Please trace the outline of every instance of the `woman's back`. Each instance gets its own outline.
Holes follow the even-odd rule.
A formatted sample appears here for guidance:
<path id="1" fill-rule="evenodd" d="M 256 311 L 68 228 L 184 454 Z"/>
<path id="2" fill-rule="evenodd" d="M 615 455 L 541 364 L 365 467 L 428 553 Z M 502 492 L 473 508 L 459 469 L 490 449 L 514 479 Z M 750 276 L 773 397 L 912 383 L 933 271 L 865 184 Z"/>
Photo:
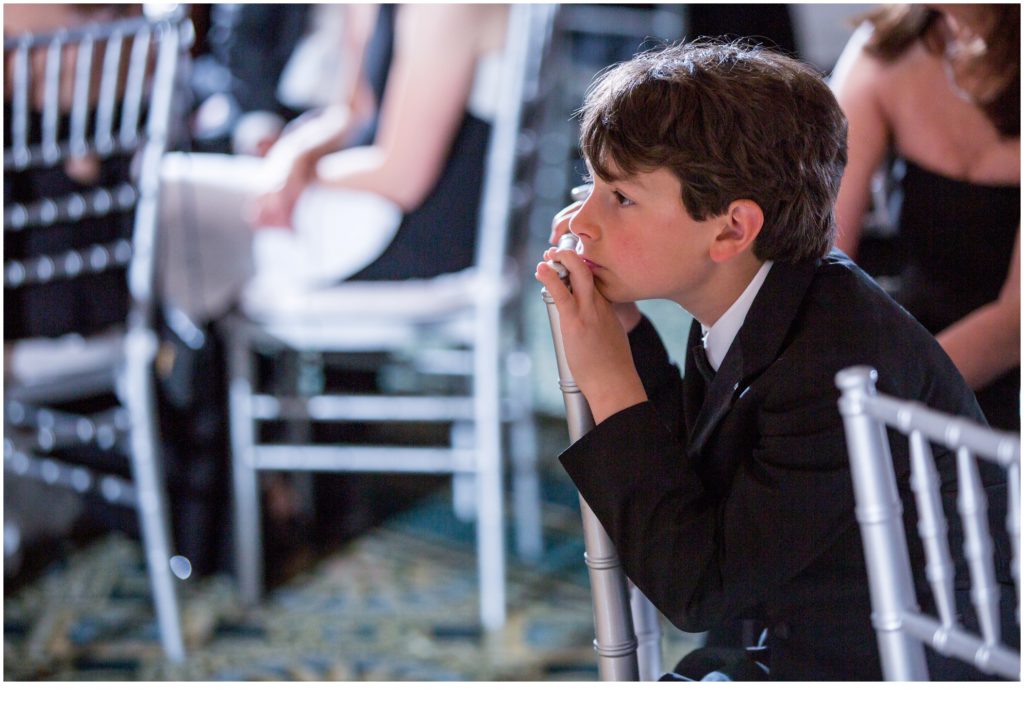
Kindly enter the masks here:
<path id="1" fill-rule="evenodd" d="M 1019 9 L 1006 6 L 887 6 L 872 13 L 851 39 L 832 76 L 832 85 L 849 120 L 848 162 L 837 202 L 838 246 L 856 257 L 864 214 L 869 209 L 872 177 L 887 158 L 892 158 L 898 206 L 898 241 L 905 264 L 896 296 L 900 303 L 934 334 L 975 392 L 991 424 L 1009 430 L 1019 430 L 1019 235 L 1020 213 L 1019 69 Z"/>

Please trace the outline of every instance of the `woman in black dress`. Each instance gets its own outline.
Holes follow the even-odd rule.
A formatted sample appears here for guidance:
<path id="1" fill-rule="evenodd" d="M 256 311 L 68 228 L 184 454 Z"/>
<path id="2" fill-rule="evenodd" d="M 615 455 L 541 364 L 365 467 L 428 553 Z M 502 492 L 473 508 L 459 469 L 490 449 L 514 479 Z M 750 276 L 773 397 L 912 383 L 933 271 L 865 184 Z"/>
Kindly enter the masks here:
<path id="1" fill-rule="evenodd" d="M 897 228 L 906 259 L 896 299 L 937 337 L 975 393 L 991 425 L 1006 430 L 1020 430 L 1020 148 L 1019 5 L 903 5 L 883 8 L 871 14 L 849 43 L 833 74 L 832 85 L 849 120 L 849 161 L 837 204 L 840 235 L 838 246 L 856 258 L 872 175 L 888 154 L 896 156 L 894 172 L 902 199 Z"/>

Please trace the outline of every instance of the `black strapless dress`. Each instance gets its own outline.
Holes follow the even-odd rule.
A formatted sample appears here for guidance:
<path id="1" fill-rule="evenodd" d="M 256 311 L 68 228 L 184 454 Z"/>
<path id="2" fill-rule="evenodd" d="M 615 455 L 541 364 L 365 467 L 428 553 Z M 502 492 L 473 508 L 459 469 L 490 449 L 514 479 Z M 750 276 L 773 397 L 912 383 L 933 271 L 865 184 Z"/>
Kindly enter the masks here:
<path id="1" fill-rule="evenodd" d="M 405 215 L 393 240 L 381 255 L 362 270 L 351 276 L 348 280 L 396 280 L 410 278 L 427 278 L 464 269 L 474 264 L 477 223 L 491 125 L 466 111 L 449 152 L 448 159 L 434 188 L 419 207 Z M 402 9 L 400 5 L 385 4 L 380 7 L 377 25 L 366 50 L 364 70 L 379 104 L 383 96 L 393 51 L 395 14 Z M 365 142 L 372 142 L 372 131 L 361 138 Z"/>
<path id="2" fill-rule="evenodd" d="M 902 272 L 897 300 L 931 332 L 936 334 L 978 308 L 997 299 L 1006 278 L 1020 221 L 1020 187 L 980 185 L 952 179 L 926 170 L 911 161 L 898 162 L 898 179 L 902 196 L 898 224 L 906 265 Z M 979 403 L 991 425 L 1004 430 L 1020 431 L 1020 369 L 1018 365 L 977 393 Z"/>

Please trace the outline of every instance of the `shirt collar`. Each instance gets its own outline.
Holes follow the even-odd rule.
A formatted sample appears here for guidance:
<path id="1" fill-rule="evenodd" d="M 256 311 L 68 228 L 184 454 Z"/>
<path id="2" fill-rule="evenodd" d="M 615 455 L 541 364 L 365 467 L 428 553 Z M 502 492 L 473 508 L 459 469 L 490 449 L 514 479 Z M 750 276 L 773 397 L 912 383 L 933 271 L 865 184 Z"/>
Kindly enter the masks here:
<path id="1" fill-rule="evenodd" d="M 743 323 L 748 312 L 771 268 L 773 261 L 765 261 L 746 288 L 729 308 L 710 328 L 702 324 L 702 340 L 709 363 L 713 369 L 717 371 L 725 357 Z"/>

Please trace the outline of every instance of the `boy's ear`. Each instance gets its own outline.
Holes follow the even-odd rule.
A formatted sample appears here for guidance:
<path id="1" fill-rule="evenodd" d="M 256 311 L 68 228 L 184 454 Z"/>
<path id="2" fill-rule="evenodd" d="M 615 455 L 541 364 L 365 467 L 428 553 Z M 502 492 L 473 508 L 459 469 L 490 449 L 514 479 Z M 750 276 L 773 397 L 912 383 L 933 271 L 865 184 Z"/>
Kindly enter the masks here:
<path id="1" fill-rule="evenodd" d="M 763 211 L 757 203 L 749 199 L 740 199 L 730 203 L 726 211 L 720 218 L 723 227 L 715 237 L 710 249 L 711 260 L 717 263 L 726 262 L 751 247 L 762 228 L 764 220 Z"/>

